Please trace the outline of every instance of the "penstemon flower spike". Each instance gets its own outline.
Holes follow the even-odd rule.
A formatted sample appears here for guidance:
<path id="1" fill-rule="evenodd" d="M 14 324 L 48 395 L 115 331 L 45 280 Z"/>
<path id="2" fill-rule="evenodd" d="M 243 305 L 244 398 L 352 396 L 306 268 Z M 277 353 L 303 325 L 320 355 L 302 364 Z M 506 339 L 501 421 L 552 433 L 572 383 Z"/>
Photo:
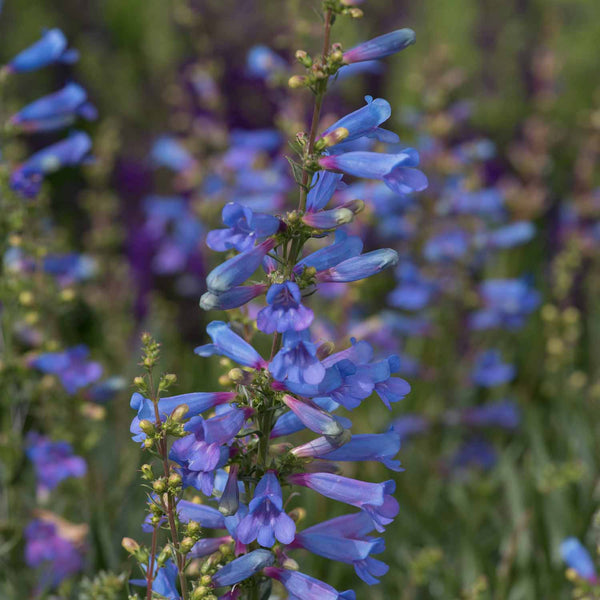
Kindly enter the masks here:
<path id="1" fill-rule="evenodd" d="M 392 375 L 401 369 L 398 355 L 375 358 L 371 344 L 353 339 L 350 347 L 334 352 L 334 344 L 316 339 L 310 329 L 317 316 L 309 298 L 325 284 L 367 279 L 398 263 L 398 254 L 388 247 L 363 253 L 363 242 L 343 229 L 365 205 L 359 199 L 336 200 L 336 193 L 345 186 L 344 173 L 381 180 L 393 191 L 419 191 L 427 185 L 426 177 L 417 169 L 419 154 L 411 148 L 395 154 L 352 151 L 354 142 L 375 139 L 385 143 L 398 143 L 397 135 L 379 127 L 392 114 L 388 101 L 367 96 L 365 105 L 319 133 L 321 109 L 329 82 L 345 64 L 376 51 L 381 58 L 414 43 L 414 33 L 408 29 L 371 41 L 344 55 L 340 44 L 331 43 L 331 29 L 337 16 L 360 17 L 361 11 L 343 0 L 324 0 L 324 48 L 318 57 L 299 50 L 296 55 L 306 74 L 291 80 L 291 87 L 308 87 L 315 96 L 310 132 L 296 135 L 297 158 L 289 159 L 299 191 L 298 208 L 275 216 L 236 202 L 228 203 L 221 212 L 225 227 L 208 232 L 207 243 L 216 252 L 228 252 L 228 258 L 207 275 L 207 291 L 199 302 L 203 309 L 235 310 L 266 295 L 253 324 L 244 308 L 228 322 L 214 320 L 206 327 L 211 342 L 197 347 L 194 352 L 201 357 L 219 356 L 228 371 L 218 379 L 227 391 L 197 392 L 161 397 L 174 382 L 174 376 L 163 376 L 157 386 L 152 376 L 158 360 L 158 346 L 148 335 L 143 339 L 145 376 L 136 379 L 137 390 L 130 403 L 137 412 L 131 426 L 132 438 L 157 456 L 161 473 L 157 477 L 149 464 L 142 468 L 143 478 L 151 484 L 150 513 L 144 528 L 153 534 L 149 551 L 130 540 L 123 544 L 140 562 L 149 599 L 153 592 L 175 599 L 210 600 L 218 598 L 255 599 L 268 597 L 274 581 L 286 589 L 291 599 L 356 598 L 352 590 L 341 592 L 301 571 L 291 553 L 298 548 L 353 566 L 361 580 L 374 585 L 389 567 L 371 556 L 384 550 L 384 540 L 367 535 L 374 530 L 382 533 L 399 512 L 394 481 L 367 482 L 337 474 L 337 463 L 377 461 L 394 471 L 402 471 L 397 457 L 401 437 L 392 429 L 386 433 L 352 435 L 352 422 L 337 411 L 355 409 L 376 393 L 388 409 L 411 390 L 407 382 Z M 302 487 L 361 510 L 299 530 L 306 511 L 294 505 Z M 271 336 L 270 355 L 259 353 L 254 335 Z M 284 436 L 303 431 L 312 439 L 298 446 L 286 441 Z M 314 252 L 307 252 L 306 243 L 335 234 L 335 238 Z M 161 528 L 167 531 L 171 540 L 160 548 Z M 193 501 L 184 498 L 190 489 L 199 494 Z M 201 565 L 188 570 L 188 560 Z"/>

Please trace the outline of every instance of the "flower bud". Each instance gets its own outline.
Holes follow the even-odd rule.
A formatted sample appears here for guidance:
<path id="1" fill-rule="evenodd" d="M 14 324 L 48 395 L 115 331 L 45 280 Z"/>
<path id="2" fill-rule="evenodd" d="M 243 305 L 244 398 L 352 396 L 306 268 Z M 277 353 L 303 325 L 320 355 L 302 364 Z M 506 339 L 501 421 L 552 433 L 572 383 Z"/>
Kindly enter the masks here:
<path id="1" fill-rule="evenodd" d="M 189 536 L 195 536 L 199 535 L 201 531 L 201 527 L 199 523 L 196 521 L 190 521 L 187 523 L 186 530 Z"/>
<path id="2" fill-rule="evenodd" d="M 352 8 L 348 10 L 348 14 L 353 18 L 362 18 L 364 14 L 362 10 L 358 8 Z"/>
<path id="3" fill-rule="evenodd" d="M 304 86 L 306 81 L 306 77 L 297 75 L 293 75 L 288 81 L 288 86 L 293 89 L 296 89 Z"/>
<path id="4" fill-rule="evenodd" d="M 182 404 L 177 407 L 171 414 L 171 420 L 177 423 L 181 423 L 184 419 L 189 410 L 188 405 Z"/>
<path id="5" fill-rule="evenodd" d="M 137 387 L 144 386 L 144 378 L 140 376 L 136 376 L 133 381 L 134 385 L 139 386 Z"/>
<path id="6" fill-rule="evenodd" d="M 153 482 L 153 490 L 157 493 L 162 493 L 166 491 L 167 487 L 166 483 L 164 479 L 164 477 Z"/>
<path id="7" fill-rule="evenodd" d="M 191 600 L 203 600 L 205 599 L 207 594 L 210 590 L 206 586 L 202 585 L 200 585 L 194 589 L 191 595 Z"/>
<path id="8" fill-rule="evenodd" d="M 150 435 L 154 434 L 156 430 L 155 426 L 152 422 L 147 419 L 142 419 L 139 423 L 140 428 L 146 435 Z"/>
<path id="9" fill-rule="evenodd" d="M 290 570 L 297 571 L 299 570 L 299 566 L 297 562 L 293 559 L 289 557 L 286 557 L 282 564 L 282 568 Z"/>
<path id="10" fill-rule="evenodd" d="M 328 147 L 333 146 L 341 142 L 348 137 L 349 133 L 348 129 L 344 127 L 338 127 L 332 131 L 324 136 L 319 140 L 319 145 L 324 148 Z"/>
<path id="11" fill-rule="evenodd" d="M 182 478 L 180 474 L 178 473 L 171 473 L 168 479 L 168 485 L 171 487 L 177 487 L 181 486 L 182 482 Z"/>
<path id="12" fill-rule="evenodd" d="M 297 523 L 303 521 L 306 516 L 306 510 L 301 507 L 297 507 L 288 512 L 288 515 Z"/>
<path id="13" fill-rule="evenodd" d="M 142 478 L 148 480 L 153 480 L 154 478 L 152 467 L 150 464 L 145 464 L 141 466 Z"/>
<path id="14" fill-rule="evenodd" d="M 241 382 L 244 378 L 244 372 L 239 368 L 234 368 L 229 371 L 228 376 L 228 377 L 232 382 L 237 383 Z"/>
<path id="15" fill-rule="evenodd" d="M 317 352 L 317 358 L 321 361 L 328 357 L 334 350 L 335 346 L 333 342 L 328 341 L 323 343 L 318 347 Z"/>
<path id="16" fill-rule="evenodd" d="M 181 541 L 179 549 L 181 553 L 186 554 L 191 550 L 195 543 L 194 539 L 190 537 L 186 537 Z"/>
<path id="17" fill-rule="evenodd" d="M 146 438 L 143 443 L 144 448 L 149 449 L 154 445 L 154 440 L 151 438 Z"/>
<path id="18" fill-rule="evenodd" d="M 138 542 L 133 539 L 128 537 L 124 537 L 121 543 L 122 547 L 130 554 L 132 555 L 138 552 L 140 549 Z"/>

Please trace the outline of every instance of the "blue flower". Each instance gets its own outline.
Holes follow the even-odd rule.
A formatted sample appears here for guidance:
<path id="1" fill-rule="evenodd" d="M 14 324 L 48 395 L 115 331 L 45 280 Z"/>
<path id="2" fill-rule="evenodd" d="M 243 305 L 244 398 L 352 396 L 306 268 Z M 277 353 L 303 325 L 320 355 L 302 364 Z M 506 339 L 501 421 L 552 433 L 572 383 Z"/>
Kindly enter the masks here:
<path id="1" fill-rule="evenodd" d="M 494 467 L 497 461 L 497 455 L 493 447 L 487 441 L 477 438 L 468 441 L 461 445 L 457 452 L 452 456 L 451 465 L 454 469 L 463 469 L 469 467 L 477 467 L 483 470 L 488 470 Z"/>
<path id="2" fill-rule="evenodd" d="M 335 518 L 315 525 L 297 533 L 292 546 L 303 548 L 317 555 L 337 561 L 353 565 L 358 576 L 369 585 L 379 583 L 378 577 L 383 576 L 390 568 L 384 563 L 373 558 L 371 554 L 379 554 L 385 550 L 384 538 L 376 538 L 366 535 L 373 530 L 373 521 L 364 511 Z"/>
<path id="3" fill-rule="evenodd" d="M 210 231 L 207 236 L 206 243 L 213 250 L 222 252 L 233 249 L 243 252 L 253 247 L 256 240 L 272 235 L 277 232 L 281 224 L 279 219 L 271 215 L 253 212 L 250 208 L 231 202 L 223 206 L 222 215 L 223 222 L 229 228 Z"/>
<path id="4" fill-rule="evenodd" d="M 318 171 L 313 176 L 311 187 L 307 195 L 306 202 L 306 210 L 310 213 L 316 212 L 322 209 L 327 205 L 337 188 L 339 188 L 343 174 L 334 173 L 329 171 Z"/>
<path id="5" fill-rule="evenodd" d="M 281 582 L 287 591 L 289 600 L 357 600 L 354 591 L 350 590 L 340 593 L 329 585 L 321 581 L 297 571 L 272 567 L 270 566 L 264 569 L 264 573 L 269 577 Z"/>
<path id="6" fill-rule="evenodd" d="M 73 450 L 70 444 L 64 441 L 53 442 L 48 438 L 35 432 L 30 432 L 27 437 L 26 446 L 26 454 L 34 465 L 40 491 L 53 490 L 61 481 L 70 477 L 82 478 L 86 473 L 87 467 L 84 459 L 73 454 Z"/>
<path id="7" fill-rule="evenodd" d="M 71 64 L 77 61 L 79 56 L 78 51 L 71 49 L 67 49 L 67 42 L 66 38 L 60 29 L 54 28 L 44 32 L 40 40 L 39 40 L 13 58 L 4 68 L 6 71 L 13 73 L 33 71 L 57 62 Z"/>
<path id="8" fill-rule="evenodd" d="M 102 375 L 103 369 L 99 363 L 87 360 L 90 351 L 83 345 L 79 345 L 63 352 L 57 352 L 41 354 L 31 361 L 31 366 L 43 372 L 56 375 L 65 389 L 70 394 L 74 394 L 80 389 L 99 379 Z"/>
<path id="9" fill-rule="evenodd" d="M 170 600 L 179 600 L 180 596 L 177 590 L 177 586 L 176 582 L 178 575 L 178 570 L 176 565 L 170 559 L 166 561 L 163 567 L 159 567 L 155 560 L 153 567 L 154 578 L 152 584 L 152 591 L 157 594 Z M 147 579 L 135 579 L 128 582 L 134 585 L 138 586 L 147 587 Z M 143 564 L 141 568 L 147 573 L 149 565 Z"/>
<path id="10" fill-rule="evenodd" d="M 399 435 L 401 440 L 428 432 L 431 425 L 429 421 L 423 416 L 416 414 L 407 414 L 392 421 L 392 429 Z"/>
<path id="11" fill-rule="evenodd" d="M 437 287 L 434 282 L 423 275 L 415 264 L 410 261 L 406 260 L 399 264 L 396 273 L 399 284 L 388 296 L 388 301 L 392 306 L 406 310 L 413 311 L 417 311 L 426 307 L 432 299 Z"/>
<path id="12" fill-rule="evenodd" d="M 390 154 L 358 151 L 335 155 L 325 156 L 319 159 L 319 164 L 325 169 L 344 173 L 358 177 L 381 180 L 392 190 L 398 193 L 403 194 L 424 190 L 428 184 L 426 176 L 420 171 L 415 168 L 419 163 L 419 157 L 417 151 L 409 147 L 396 154 Z"/>
<path id="13" fill-rule="evenodd" d="M 207 496 L 211 496 L 213 491 L 215 474 L 216 469 L 225 465 L 230 455 L 229 446 L 242 427 L 249 415 L 246 411 L 235 408 L 231 408 L 225 412 L 206 420 L 201 416 L 194 417 L 185 426 L 185 430 L 191 434 L 175 441 L 172 445 L 169 458 L 182 466 L 181 472 L 184 486 L 191 486 L 201 491 Z"/>
<path id="14" fill-rule="evenodd" d="M 97 111 L 93 105 L 87 101 L 87 93 L 82 87 L 75 83 L 69 83 L 59 91 L 45 96 L 31 103 L 22 109 L 10 119 L 10 123 L 19 127 L 27 132 L 48 131 L 59 129 L 71 125 L 78 116 L 90 120 L 97 119 Z"/>
<path id="15" fill-rule="evenodd" d="M 290 483 L 307 487 L 326 497 L 358 507 L 370 516 L 377 531 L 383 531 L 385 526 L 392 522 L 394 517 L 398 514 L 399 508 L 397 501 L 391 495 L 395 490 L 395 483 L 392 479 L 382 483 L 371 483 L 345 477 L 330 473 L 299 473 L 288 476 Z"/>
<path id="16" fill-rule="evenodd" d="M 514 429 L 519 426 L 520 420 L 520 412 L 518 407 L 513 401 L 507 400 L 493 402 L 480 406 L 466 408 L 457 413 L 452 412 L 446 415 L 446 422 L 452 424 L 459 422 L 470 427 L 500 427 L 506 429 Z"/>
<path id="17" fill-rule="evenodd" d="M 47 273 L 55 277 L 61 285 L 65 286 L 73 283 L 87 280 L 94 276 L 97 270 L 97 264 L 94 259 L 86 255 L 75 253 L 69 253 L 67 254 L 50 254 L 45 256 L 43 260 L 43 270 Z"/>
<path id="18" fill-rule="evenodd" d="M 454 228 L 440 233 L 433 236 L 428 239 L 424 247 L 423 254 L 428 261 L 433 262 L 443 262 L 457 260 L 463 257 L 467 252 L 469 248 L 469 238 L 465 231 L 458 228 Z"/>
<path id="19" fill-rule="evenodd" d="M 514 366 L 503 362 L 499 351 L 495 350 L 488 350 L 479 355 L 476 359 L 471 375 L 473 382 L 482 387 L 493 387 L 507 383 L 513 380 L 516 374 L 516 370 Z"/>
<path id="20" fill-rule="evenodd" d="M 377 37 L 362 43 L 344 53 L 343 57 L 345 63 L 349 64 L 359 62 L 380 59 L 396 53 L 415 43 L 416 39 L 415 31 L 407 28 L 403 28 Z"/>
<path id="21" fill-rule="evenodd" d="M 34 197 L 39 191 L 43 177 L 60 169 L 67 166 L 75 166 L 90 160 L 89 153 L 92 145 L 90 137 L 85 132 L 74 131 L 65 139 L 49 146 L 37 152 L 28 158 L 11 173 L 10 182 L 11 188 L 27 198 Z"/>
<path id="22" fill-rule="evenodd" d="M 252 346 L 231 330 L 230 324 L 220 321 L 213 321 L 207 327 L 207 331 L 213 342 L 212 344 L 208 344 L 195 348 L 194 353 L 204 357 L 214 355 L 220 355 L 225 356 L 240 364 L 257 369 L 266 368 L 267 364 Z"/>
<path id="23" fill-rule="evenodd" d="M 157 166 L 166 167 L 178 173 L 191 169 L 196 166 L 196 161 L 193 157 L 178 140 L 171 136 L 161 136 L 154 143 L 151 153 L 151 159 Z"/>
<path id="24" fill-rule="evenodd" d="M 394 250 L 387 247 L 349 258 L 324 271 L 320 271 L 317 275 L 318 282 L 351 282 L 370 277 L 398 263 L 398 253 Z"/>
<path id="25" fill-rule="evenodd" d="M 283 403 L 292 411 L 305 427 L 317 433 L 329 436 L 337 436 L 341 434 L 344 428 L 337 418 L 322 408 L 306 399 L 302 400 L 287 394 L 283 396 Z"/>
<path id="26" fill-rule="evenodd" d="M 598 578 L 594 563 L 588 551 L 576 537 L 569 537 L 562 542 L 560 548 L 561 555 L 566 564 L 577 573 L 578 576 L 594 584 L 598 583 Z"/>
<path id="27" fill-rule="evenodd" d="M 512 248 L 529 242 L 535 236 L 535 226 L 531 223 L 527 221 L 518 221 L 491 231 L 477 235 L 474 242 L 481 247 L 492 249 L 503 249 Z"/>
<path id="28" fill-rule="evenodd" d="M 310 341 L 310 334 L 307 329 L 299 332 L 293 331 L 287 331 L 283 336 L 282 347 L 269 364 L 269 370 L 277 381 L 289 381 L 295 383 L 301 383 L 316 384 L 323 380 L 325 373 L 325 368 L 318 359 L 316 345 Z"/>
<path id="29" fill-rule="evenodd" d="M 302 304 L 301 292 L 297 284 L 291 281 L 273 284 L 267 293 L 266 300 L 269 305 L 261 310 L 257 316 L 257 328 L 267 334 L 277 332 L 283 333 L 287 331 L 301 331 L 307 329 L 314 319 L 314 312 Z"/>
<path id="30" fill-rule="evenodd" d="M 247 250 L 227 260 L 219 265 L 209 273 L 206 279 L 207 286 L 210 291 L 214 293 L 221 293 L 229 290 L 233 287 L 244 283 L 258 268 L 267 254 L 271 250 L 275 247 L 276 242 L 272 237 L 254 247 Z"/>
<path id="31" fill-rule="evenodd" d="M 274 555 L 269 551 L 262 549 L 257 549 L 235 559 L 218 570 L 212 577 L 212 584 L 217 587 L 228 586 L 232 586 L 250 577 L 264 568 L 273 564 L 275 559 Z"/>
<path id="32" fill-rule="evenodd" d="M 301 273 L 304 268 L 313 267 L 317 272 L 324 271 L 340 263 L 348 258 L 360 255 L 363 245 L 362 240 L 356 236 L 350 236 L 342 230 L 336 232 L 335 239 L 333 243 L 310 254 L 298 262 L 294 269 L 295 273 Z"/>
<path id="33" fill-rule="evenodd" d="M 210 529 L 225 529 L 225 522 L 224 517 L 217 509 L 207 505 L 184 500 L 180 500 L 177 504 L 177 511 L 179 520 L 183 523 L 187 523 L 190 521 L 198 522 L 202 527 Z"/>
<path id="34" fill-rule="evenodd" d="M 200 301 L 200 307 L 204 310 L 228 310 L 240 307 L 261 295 L 267 290 L 267 284 L 256 284 L 245 286 L 236 286 L 225 292 L 217 294 L 209 291 L 202 295 Z"/>
<path id="35" fill-rule="evenodd" d="M 255 45 L 248 51 L 246 66 L 248 74 L 253 77 L 259 79 L 268 79 L 275 75 L 287 71 L 287 63 L 277 54 L 265 45 Z"/>
<path id="36" fill-rule="evenodd" d="M 268 471 L 261 479 L 256 487 L 253 498 L 250 502 L 248 514 L 242 519 L 237 528 L 237 537 L 241 543 L 248 544 L 255 540 L 262 546 L 270 548 L 275 544 L 275 540 L 288 545 L 294 538 L 295 530 L 295 523 L 286 513 L 283 507 L 282 493 L 276 472 Z"/>
<path id="37" fill-rule="evenodd" d="M 343 141 L 343 145 L 364 136 L 386 143 L 398 143 L 398 136 L 394 133 L 380 128 L 379 125 L 391 117 L 391 107 L 388 101 L 381 98 L 373 99 L 372 96 L 365 96 L 366 106 L 359 109 L 339 120 L 323 132 L 318 139 L 325 137 L 339 128 L 343 128 L 347 130 L 348 134 Z M 336 152 L 336 146 L 331 146 L 333 152 Z"/>

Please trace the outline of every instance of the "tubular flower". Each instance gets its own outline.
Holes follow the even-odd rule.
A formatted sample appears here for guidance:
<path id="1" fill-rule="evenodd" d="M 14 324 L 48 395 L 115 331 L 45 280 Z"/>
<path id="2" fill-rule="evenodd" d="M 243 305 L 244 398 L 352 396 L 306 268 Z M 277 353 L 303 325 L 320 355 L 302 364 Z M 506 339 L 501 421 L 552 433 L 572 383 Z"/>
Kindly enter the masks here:
<path id="1" fill-rule="evenodd" d="M 257 328 L 270 335 L 276 331 L 282 333 L 289 331 L 301 331 L 307 329 L 314 319 L 313 311 L 301 304 L 301 293 L 297 284 L 289 280 L 280 284 L 273 284 L 267 293 L 266 298 L 268 305 L 257 314 Z"/>
<path id="2" fill-rule="evenodd" d="M 345 63 L 349 64 L 372 60 L 377 60 L 389 56 L 398 52 L 415 43 L 416 39 L 415 32 L 409 28 L 405 28 L 382 35 L 360 44 L 350 50 L 346 51 L 343 56 Z"/>
<path id="3" fill-rule="evenodd" d="M 71 64 L 77 61 L 79 57 L 79 53 L 75 50 L 71 49 L 67 49 L 67 40 L 63 33 L 60 29 L 54 28 L 44 32 L 40 40 L 39 40 L 13 58 L 4 68 L 8 73 L 16 73 L 33 71 L 55 63 L 64 63 Z"/>
<path id="4" fill-rule="evenodd" d="M 261 479 L 257 485 L 253 498 L 250 502 L 247 515 L 241 520 L 237 528 L 237 535 L 240 542 L 244 544 L 248 544 L 255 540 L 262 546 L 271 548 L 274 544 L 276 539 L 281 543 L 288 544 L 294 539 L 295 529 L 295 523 L 285 512 L 283 508 L 282 492 L 276 473 L 269 470 Z"/>
<path id="5" fill-rule="evenodd" d="M 281 582 L 287 591 L 289 600 L 357 600 L 354 591 L 350 590 L 340 593 L 329 585 L 321 581 L 297 571 L 272 567 L 268 567 L 263 570 L 266 576 Z"/>
<path id="6" fill-rule="evenodd" d="M 323 380 L 325 373 L 325 368 L 318 359 L 316 345 L 311 342 L 308 329 L 300 332 L 288 331 L 283 335 L 283 345 L 269 365 L 270 372 L 277 381 L 289 381 L 293 383 L 301 383 L 316 384 Z"/>
<path id="7" fill-rule="evenodd" d="M 563 560 L 568 566 L 576 572 L 578 576 L 594 584 L 598 583 L 599 581 L 594 563 L 588 551 L 576 537 L 571 537 L 565 539 L 561 544 L 560 549 Z"/>

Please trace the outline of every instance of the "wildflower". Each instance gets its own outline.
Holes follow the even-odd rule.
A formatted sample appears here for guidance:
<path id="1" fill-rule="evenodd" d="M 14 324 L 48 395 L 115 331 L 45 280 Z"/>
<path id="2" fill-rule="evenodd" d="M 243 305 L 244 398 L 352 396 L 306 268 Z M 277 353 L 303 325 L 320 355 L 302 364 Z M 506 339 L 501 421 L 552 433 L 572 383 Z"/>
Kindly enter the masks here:
<path id="1" fill-rule="evenodd" d="M 60 482 L 70 477 L 82 478 L 86 473 L 87 467 L 85 460 L 79 456 L 74 455 L 72 447 L 69 443 L 62 441 L 53 442 L 48 438 L 35 432 L 30 432 L 27 437 L 26 454 L 34 465 L 38 482 L 38 486 L 41 491 L 53 490 Z"/>
<path id="2" fill-rule="evenodd" d="M 451 466 L 455 469 L 471 467 L 478 467 L 483 470 L 489 470 L 497 463 L 497 455 L 493 447 L 486 441 L 482 439 L 476 438 L 462 444 L 451 460 Z"/>
<path id="3" fill-rule="evenodd" d="M 390 154 L 358 151 L 326 156 L 319 159 L 320 166 L 327 170 L 345 173 L 354 176 L 382 180 L 392 191 L 403 194 L 424 190 L 428 184 L 426 176 L 420 171 L 415 168 L 420 163 L 418 154 L 415 149 L 407 148 L 396 154 Z"/>
<path id="4" fill-rule="evenodd" d="M 4 68 L 8 73 L 15 73 L 33 71 L 57 62 L 71 64 L 77 61 L 79 57 L 79 53 L 73 49 L 67 49 L 67 42 L 66 38 L 60 29 L 54 28 L 44 32 L 40 40 L 39 40 L 13 58 Z"/>
<path id="5" fill-rule="evenodd" d="M 270 548 L 274 545 L 276 538 L 280 543 L 288 544 L 294 539 L 295 529 L 295 523 L 285 512 L 283 508 L 282 492 L 276 473 L 269 470 L 260 480 L 255 490 L 253 499 L 250 501 L 248 513 L 240 522 L 237 529 L 237 536 L 241 543 L 248 544 L 255 540 L 262 546 Z"/>
<path id="6" fill-rule="evenodd" d="M 196 166 L 196 161 L 193 157 L 178 140 L 170 136 L 161 136 L 156 141 L 153 146 L 151 153 L 151 159 L 155 165 L 168 168 L 178 173 L 190 170 Z"/>
<path id="7" fill-rule="evenodd" d="M 388 300 L 391 305 L 405 310 L 416 311 L 423 309 L 429 304 L 436 290 L 436 286 L 433 281 L 422 275 L 417 266 L 410 261 L 406 260 L 399 264 L 396 272 L 399 283 L 397 287 L 388 295 Z"/>
<path id="8" fill-rule="evenodd" d="M 323 209 L 328 203 L 336 190 L 341 185 L 342 174 L 325 171 L 317 171 L 314 175 L 312 180 L 311 187 L 307 195 L 306 202 L 306 209 L 308 213 L 313 213 Z"/>
<path id="9" fill-rule="evenodd" d="M 31 156 L 11 173 L 10 182 L 11 188 L 26 197 L 33 198 L 39 191 L 43 177 L 57 171 L 62 167 L 79 165 L 89 160 L 89 152 L 91 148 L 91 140 L 85 132 L 74 131 L 65 139 L 49 146 L 37 152 Z"/>
<path id="10" fill-rule="evenodd" d="M 254 212 L 249 208 L 236 203 L 230 202 L 225 205 L 222 211 L 222 221 L 229 228 L 210 231 L 207 236 L 206 243 L 211 249 L 222 252 L 233 249 L 243 252 L 253 247 L 256 240 L 272 235 L 277 232 L 281 224 L 280 220 L 274 216 L 262 213 Z"/>
<path id="11" fill-rule="evenodd" d="M 297 284 L 291 281 L 272 285 L 267 292 L 266 299 L 269 306 L 262 309 L 257 316 L 257 328 L 270 335 L 276 331 L 282 333 L 289 331 L 301 331 L 307 329 L 315 318 L 312 310 L 304 306 L 301 302 L 301 293 Z"/>
<path id="12" fill-rule="evenodd" d="M 289 395 L 284 395 L 283 400 L 284 404 L 295 414 L 305 427 L 317 433 L 329 436 L 335 436 L 342 433 L 343 428 L 336 418 L 326 411 L 322 409 L 317 405 L 306 400 L 301 400 Z"/>
<path id="13" fill-rule="evenodd" d="M 213 321 L 207 327 L 207 331 L 213 342 L 212 344 L 208 344 L 195 348 L 194 352 L 199 355 L 204 357 L 216 354 L 225 356 L 243 365 L 258 369 L 266 368 L 267 364 L 252 346 L 231 330 L 230 325 L 221 321 Z"/>
<path id="14" fill-rule="evenodd" d="M 387 101 L 381 98 L 373 99 L 372 96 L 365 96 L 366 106 L 359 109 L 342 118 L 324 131 L 318 138 L 321 139 L 338 129 L 343 128 L 347 130 L 348 134 L 341 143 L 345 144 L 364 136 L 377 139 L 378 141 L 386 143 L 398 143 L 398 136 L 394 133 L 380 128 L 379 125 L 391 117 L 391 106 Z M 337 146 L 333 146 L 334 152 Z"/>
<path id="15" fill-rule="evenodd" d="M 475 242 L 478 246 L 490 249 L 503 249 L 512 248 L 526 243 L 534 237 L 535 233 L 535 226 L 531 223 L 527 221 L 518 221 L 489 232 L 483 233 L 476 236 Z"/>
<path id="16" fill-rule="evenodd" d="M 353 565 L 358 576 L 369 585 L 379 583 L 378 577 L 382 576 L 390 569 L 386 564 L 373 558 L 371 554 L 379 554 L 385 550 L 384 540 L 366 535 L 373 530 L 373 521 L 364 511 L 335 518 L 310 527 L 296 534 L 292 547 L 298 547 L 303 548 L 317 555 L 337 561 Z"/>
<path id="17" fill-rule="evenodd" d="M 11 117 L 10 123 L 19 127 L 27 132 L 48 131 L 59 129 L 71 125 L 78 116 L 88 120 L 93 120 L 97 118 L 97 111 L 93 105 L 87 101 L 87 93 L 82 87 L 75 83 L 70 83 L 58 91 L 41 98 L 29 104 Z"/>
<path id="18" fill-rule="evenodd" d="M 358 507 L 370 516 L 377 531 L 383 531 L 385 526 L 392 522 L 393 518 L 397 515 L 399 508 L 397 501 L 391 495 L 395 490 L 395 483 L 392 479 L 382 483 L 370 483 L 329 473 L 300 473 L 288 476 L 290 483 L 307 487 L 326 497 Z"/>
<path id="19" fill-rule="evenodd" d="M 257 297 L 266 292 L 268 287 L 266 284 L 255 284 L 247 286 L 236 286 L 225 292 L 217 294 L 209 291 L 203 294 L 200 300 L 200 307 L 204 310 L 228 310 L 242 306 Z"/>
<path id="20" fill-rule="evenodd" d="M 268 79 L 274 75 L 281 74 L 287 70 L 287 64 L 281 57 L 268 47 L 263 45 L 256 45 L 251 48 L 247 56 L 247 71 L 250 76 L 259 79 Z"/>
<path id="21" fill-rule="evenodd" d="M 349 258 L 328 269 L 317 274 L 318 281 L 323 282 L 351 282 L 366 278 L 379 273 L 383 270 L 397 264 L 399 259 L 396 251 L 388 248 L 383 248 Z"/>
<path id="22" fill-rule="evenodd" d="M 578 576 L 593 584 L 597 584 L 599 581 L 594 563 L 588 551 L 576 537 L 570 537 L 561 542 L 560 551 L 563 559 L 568 566 L 576 572 Z"/>
<path id="23" fill-rule="evenodd" d="M 192 521 L 199 523 L 202 527 L 210 529 L 225 529 L 225 521 L 223 516 L 217 509 L 207 505 L 196 503 L 184 500 L 180 500 L 177 505 L 177 511 L 179 519 L 183 524 Z"/>
<path id="24" fill-rule="evenodd" d="M 396 53 L 415 43 L 416 39 L 415 32 L 410 29 L 406 28 L 391 32 L 362 43 L 352 49 L 345 52 L 343 56 L 344 63 L 348 64 L 365 61 L 380 59 Z"/>
<path id="25" fill-rule="evenodd" d="M 247 279 L 257 270 L 267 253 L 274 248 L 276 243 L 274 239 L 270 238 L 256 246 L 239 254 L 232 258 L 227 260 L 219 265 L 208 274 L 206 281 L 209 291 L 216 293 L 226 292 L 233 287 L 243 283 Z"/>
<path id="26" fill-rule="evenodd" d="M 492 402 L 485 405 L 466 408 L 456 414 L 452 412 L 447 414 L 445 419 L 447 423 L 452 424 L 459 422 L 470 427 L 500 427 L 506 429 L 514 429 L 519 426 L 520 418 L 520 412 L 518 407 L 513 401 L 505 400 L 504 401 Z"/>
<path id="27" fill-rule="evenodd" d="M 42 354 L 38 356 L 31 361 L 31 366 L 45 373 L 55 374 L 58 377 L 67 393 L 74 394 L 80 389 L 99 379 L 102 375 L 103 369 L 99 363 L 87 360 L 89 353 L 88 348 L 82 344 L 62 352 L 55 352 Z"/>
<path id="28" fill-rule="evenodd" d="M 297 571 L 272 567 L 268 567 L 263 570 L 266 576 L 281 582 L 287 591 L 289 600 L 357 600 L 354 591 L 350 590 L 340 593 L 332 587 L 321 581 Z"/>
<path id="29" fill-rule="evenodd" d="M 391 428 L 399 435 L 401 440 L 407 439 L 414 436 L 428 432 L 431 425 L 429 421 L 421 415 L 415 414 L 407 414 L 392 421 Z"/>
<path id="30" fill-rule="evenodd" d="M 315 384 L 321 382 L 325 375 L 325 368 L 318 359 L 316 345 L 310 341 L 310 334 L 307 329 L 299 332 L 293 331 L 287 331 L 283 336 L 282 346 L 269 365 L 269 371 L 278 382 L 286 380 L 295 383 L 302 383 Z"/>
<path id="31" fill-rule="evenodd" d="M 264 568 L 272 565 L 275 559 L 274 555 L 267 550 L 261 549 L 257 549 L 235 559 L 220 569 L 213 575 L 212 580 L 213 585 L 217 587 L 228 586 L 234 585 L 250 577 Z"/>
<path id="32" fill-rule="evenodd" d="M 471 375 L 473 382 L 482 387 L 493 387 L 509 382 L 515 377 L 516 371 L 514 366 L 509 364 L 503 363 L 500 354 L 497 350 L 488 350 L 477 357 Z"/>
<path id="33" fill-rule="evenodd" d="M 326 247 L 316 251 L 310 254 L 298 262 L 294 269 L 295 273 L 299 273 L 306 268 L 314 268 L 316 272 L 324 271 L 334 266 L 351 257 L 360 255 L 363 245 L 362 240 L 355 236 L 348 236 L 348 234 L 341 230 L 336 232 L 335 238 L 334 242 Z"/>
<path id="34" fill-rule="evenodd" d="M 423 254 L 426 259 L 431 262 L 443 262 L 461 259 L 467 252 L 469 248 L 469 238 L 464 230 L 457 228 L 444 231 L 429 238 L 424 247 Z"/>
<path id="35" fill-rule="evenodd" d="M 169 559 L 161 568 L 154 560 L 153 570 L 154 576 L 152 584 L 152 591 L 156 594 L 171 600 L 179 600 L 180 596 L 177 590 L 176 582 L 178 575 L 178 570 L 176 565 Z M 128 582 L 133 585 L 147 587 L 147 579 L 135 579 Z M 147 574 L 148 569 L 147 565 L 143 563 L 142 568 Z"/>

